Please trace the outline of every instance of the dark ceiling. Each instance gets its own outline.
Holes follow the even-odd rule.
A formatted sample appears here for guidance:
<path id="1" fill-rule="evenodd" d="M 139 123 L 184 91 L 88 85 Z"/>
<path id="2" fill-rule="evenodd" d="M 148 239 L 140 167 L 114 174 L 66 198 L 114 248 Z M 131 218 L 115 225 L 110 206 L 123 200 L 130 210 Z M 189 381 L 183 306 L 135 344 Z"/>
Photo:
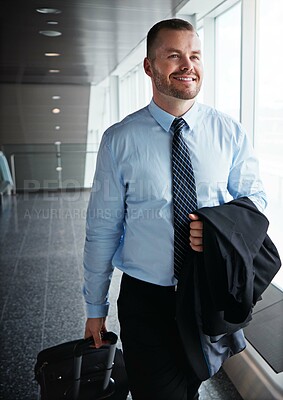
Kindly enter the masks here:
<path id="1" fill-rule="evenodd" d="M 195 0 L 0 0 L 0 147 L 8 152 L 8 146 L 15 150 L 14 145 L 20 146 L 21 152 L 25 145 L 50 144 L 60 141 L 65 144 L 84 144 L 89 140 L 88 135 L 92 128 L 88 125 L 89 114 L 97 115 L 97 105 L 89 109 L 91 84 L 97 85 L 101 82 L 142 42 L 151 26 L 159 20 L 176 15 L 187 3 Z M 47 30 L 58 31 L 62 35 L 55 37 L 46 37 L 38 32 Z M 58 9 L 59 13 L 49 14 L 37 12 L 40 8 Z M 60 108 L 60 114 L 52 113 L 55 106 Z M 45 53 L 59 53 L 59 56 L 46 56 Z"/>
<path id="2" fill-rule="evenodd" d="M 132 51 L 145 36 L 149 28 L 160 19 L 171 17 L 188 1 L 180 0 L 24 0 L 16 1 L 1 0 L 1 44 L 0 83 L 77 84 L 99 83 Z M 55 37 L 47 37 L 38 33 L 43 30 L 53 30 L 61 32 L 61 36 Z M 35 10 L 39 8 L 52 8 L 60 10 L 60 14 L 42 14 Z M 45 57 L 46 52 L 61 53 L 56 57 Z M 48 72 L 50 69 L 61 70 L 57 73 Z M 49 24 L 50 20 L 59 24 Z"/>

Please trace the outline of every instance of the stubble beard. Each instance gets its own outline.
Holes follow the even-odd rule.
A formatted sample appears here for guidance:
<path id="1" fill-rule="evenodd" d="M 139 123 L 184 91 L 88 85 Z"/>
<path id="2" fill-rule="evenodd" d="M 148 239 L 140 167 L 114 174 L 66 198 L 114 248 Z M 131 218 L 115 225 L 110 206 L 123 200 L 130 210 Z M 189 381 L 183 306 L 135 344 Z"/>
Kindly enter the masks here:
<path id="1" fill-rule="evenodd" d="M 197 85 L 195 89 L 190 89 L 188 88 L 181 90 L 173 86 L 169 83 L 168 82 L 165 76 L 160 73 L 153 67 L 152 66 L 152 70 L 153 76 L 152 77 L 155 85 L 158 91 L 163 94 L 176 98 L 184 100 L 190 100 L 195 98 L 198 94 L 200 90 L 200 85 Z"/>

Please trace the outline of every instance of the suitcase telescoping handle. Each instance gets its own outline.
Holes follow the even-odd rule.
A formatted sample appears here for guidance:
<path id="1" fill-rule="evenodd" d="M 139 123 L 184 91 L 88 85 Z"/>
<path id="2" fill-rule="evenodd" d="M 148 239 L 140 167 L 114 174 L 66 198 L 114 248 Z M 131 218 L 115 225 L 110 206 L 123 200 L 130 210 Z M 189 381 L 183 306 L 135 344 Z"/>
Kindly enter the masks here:
<path id="1" fill-rule="evenodd" d="M 90 338 L 83 339 L 78 343 L 76 345 L 74 349 L 74 385 L 73 400 L 79 400 L 80 381 L 81 375 L 82 357 L 85 352 L 90 346 L 94 344 L 94 340 L 93 337 L 88 337 Z M 106 332 L 103 336 L 103 341 L 109 344 L 109 349 L 107 362 L 105 376 L 102 389 L 106 390 L 109 384 L 113 365 L 115 355 L 116 345 L 118 339 L 117 335 L 113 332 Z"/>

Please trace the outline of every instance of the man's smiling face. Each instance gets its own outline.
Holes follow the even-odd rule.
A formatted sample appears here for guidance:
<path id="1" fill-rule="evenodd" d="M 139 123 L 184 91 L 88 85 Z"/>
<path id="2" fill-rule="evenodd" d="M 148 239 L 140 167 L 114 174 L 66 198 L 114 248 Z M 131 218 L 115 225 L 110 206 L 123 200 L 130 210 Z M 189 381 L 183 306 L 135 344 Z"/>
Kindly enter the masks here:
<path id="1" fill-rule="evenodd" d="M 150 75 L 152 79 L 154 96 L 159 97 L 163 95 L 173 97 L 177 99 L 188 100 L 194 99 L 200 91 L 203 78 L 203 67 L 201 59 L 201 43 L 196 33 L 186 30 L 176 30 L 162 29 L 158 34 L 155 47 L 155 55 L 153 59 L 146 61 L 149 63 Z"/>

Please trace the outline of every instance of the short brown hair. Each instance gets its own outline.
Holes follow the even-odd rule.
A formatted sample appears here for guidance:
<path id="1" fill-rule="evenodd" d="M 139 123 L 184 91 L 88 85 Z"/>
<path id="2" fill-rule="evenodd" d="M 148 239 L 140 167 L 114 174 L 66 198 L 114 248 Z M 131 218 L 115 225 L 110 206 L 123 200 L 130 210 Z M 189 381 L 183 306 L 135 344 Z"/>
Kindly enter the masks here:
<path id="1" fill-rule="evenodd" d="M 149 31 L 147 35 L 147 57 L 150 59 L 154 59 L 153 54 L 154 44 L 158 34 L 160 30 L 164 29 L 179 30 L 186 30 L 191 31 L 197 33 L 193 25 L 187 21 L 182 19 L 172 18 L 174 19 L 163 20 L 155 24 Z"/>

